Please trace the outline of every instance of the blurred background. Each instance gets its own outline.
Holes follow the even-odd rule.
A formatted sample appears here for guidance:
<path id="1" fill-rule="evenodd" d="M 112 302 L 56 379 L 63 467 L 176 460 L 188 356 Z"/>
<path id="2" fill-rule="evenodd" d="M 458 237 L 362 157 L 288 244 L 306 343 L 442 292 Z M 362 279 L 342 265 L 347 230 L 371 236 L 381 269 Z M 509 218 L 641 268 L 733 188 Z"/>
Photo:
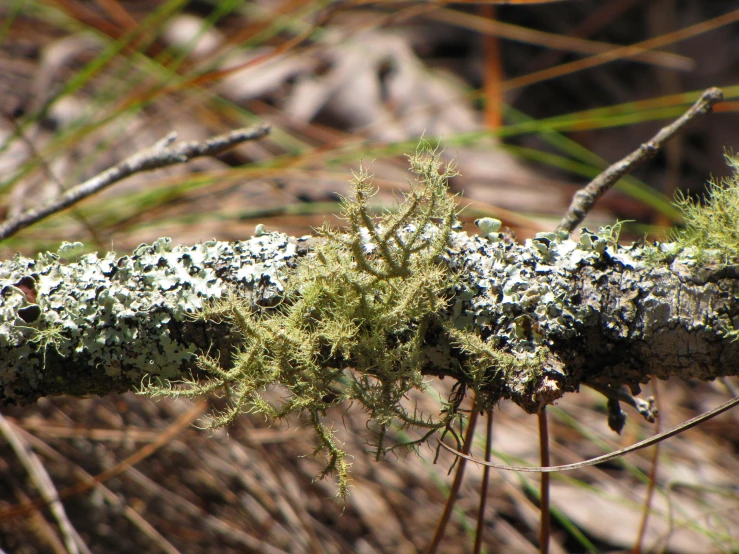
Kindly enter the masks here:
<path id="1" fill-rule="evenodd" d="M 460 196 L 467 231 L 480 216 L 499 217 L 521 240 L 555 227 L 577 189 L 684 112 L 706 87 L 721 86 L 727 98 L 637 172 L 621 180 L 584 223 L 591 228 L 625 219 L 623 240 L 660 237 L 681 218 L 670 202 L 676 190 L 699 196 L 708 177 L 728 175 L 722 153 L 739 145 L 739 10 L 735 1 L 591 0 L 496 5 L 480 2 L 250 0 L 5 0 L 0 3 L 0 220 L 15 217 L 176 131 L 180 140 L 196 140 L 265 121 L 272 125 L 271 135 L 218 156 L 135 176 L 0 243 L 0 259 L 57 249 L 61 240 L 84 242 L 87 251 L 127 253 L 141 243 L 168 236 L 176 243 L 249 238 L 257 224 L 293 235 L 308 234 L 327 219 L 338 225 L 338 201 L 361 160 L 375 175 L 377 209 L 391 208 L 397 191 L 407 190 L 406 159 L 421 135 L 439 142 L 461 173 L 449 185 Z M 9 552 L 417 552 L 428 546 L 448 491 L 451 456 L 444 453 L 435 465 L 433 448 L 374 462 L 369 456 L 363 415 L 357 408 L 331 414 L 353 460 L 353 489 L 345 507 L 333 500 L 334 482 L 314 480 L 323 463 L 310 457 L 313 435 L 297 421 L 276 424 L 244 417 L 227 432 L 203 433 L 192 425 L 221 399 L 197 403 L 155 401 L 129 395 L 85 399 L 52 398 L 24 408 L 2 408 L 0 426 L 0 547 Z M 642 551 L 726 552 L 739 551 L 738 414 L 728 413 L 661 445 L 657 458 L 650 450 L 613 463 L 553 477 L 554 552 L 631 552 L 641 532 L 648 473 L 655 472 L 657 485 Z M 628 445 L 657 431 L 633 412 L 621 438 L 607 429 L 604 398 L 589 390 L 565 399 L 549 412 L 554 463 L 568 463 Z M 538 475 L 494 472 L 485 516 L 487 552 L 537 552 Z M 657 394 L 664 430 L 727 399 L 736 383 L 674 383 L 645 386 L 644 395 Z M 503 404 L 495 415 L 494 453 L 507 463 L 538 463 L 536 419 Z M 468 552 L 472 546 L 481 470 L 471 465 L 440 552 Z M 451 383 L 434 382 L 430 393 L 414 399 L 428 413 L 437 413 Z M 57 506 L 12 512 L 31 499 L 46 498 L 83 483 Z"/>

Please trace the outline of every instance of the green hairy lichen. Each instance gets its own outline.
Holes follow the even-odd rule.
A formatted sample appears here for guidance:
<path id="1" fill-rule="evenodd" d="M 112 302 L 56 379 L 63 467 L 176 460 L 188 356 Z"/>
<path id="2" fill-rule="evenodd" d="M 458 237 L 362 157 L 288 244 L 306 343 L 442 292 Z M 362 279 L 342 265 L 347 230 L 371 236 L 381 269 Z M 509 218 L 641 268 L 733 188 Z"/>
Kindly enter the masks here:
<path id="1" fill-rule="evenodd" d="M 155 396 L 191 397 L 224 392 L 231 402 L 224 412 L 213 415 L 208 427 L 223 427 L 243 412 L 260 413 L 277 420 L 295 414 L 304 415 L 315 431 L 319 444 L 314 454 L 325 453 L 328 462 L 320 477 L 337 473 L 340 498 L 348 494 L 348 463 L 333 431 L 323 421 L 327 409 L 347 401 L 359 403 L 367 412 L 377 458 L 392 448 L 386 445 L 386 433 L 391 424 L 421 429 L 423 437 L 405 446 L 416 447 L 437 431 L 450 430 L 464 394 L 455 394 L 434 419 L 404 406 L 409 391 L 427 386 L 421 372 L 425 339 L 431 323 L 443 317 L 455 278 L 441 261 L 456 222 L 456 202 L 447 195 L 447 179 L 455 170 L 449 164 L 442 175 L 440 155 L 424 142 L 414 156 L 409 156 L 410 168 L 417 178 L 395 210 L 373 218 L 368 203 L 376 191 L 366 170 L 354 174 L 352 197 L 342 199 L 342 216 L 348 224 L 343 232 L 325 224 L 317 233 L 324 239 L 309 255 L 301 259 L 287 284 L 281 305 L 255 313 L 248 301 L 232 293 L 205 307 L 199 317 L 230 323 L 243 342 L 229 364 L 207 354 L 199 356 L 199 366 L 210 379 L 192 380 L 174 388 L 170 382 L 145 382 L 144 392 Z M 482 362 L 503 361 L 479 341 L 456 329 L 448 335 L 450 342 L 475 354 L 473 382 L 483 384 Z M 449 327 L 442 322 L 438 329 Z"/>
<path id="2" fill-rule="evenodd" d="M 685 226 L 672 232 L 670 253 L 675 254 L 682 252 L 691 255 L 700 263 L 710 259 L 715 260 L 718 253 L 719 262 L 726 265 L 736 262 L 739 258 L 739 157 L 732 153 L 726 152 L 725 157 L 728 166 L 732 169 L 733 173 L 730 177 L 710 180 L 702 203 L 678 193 L 675 203 L 682 213 L 685 222 Z"/>

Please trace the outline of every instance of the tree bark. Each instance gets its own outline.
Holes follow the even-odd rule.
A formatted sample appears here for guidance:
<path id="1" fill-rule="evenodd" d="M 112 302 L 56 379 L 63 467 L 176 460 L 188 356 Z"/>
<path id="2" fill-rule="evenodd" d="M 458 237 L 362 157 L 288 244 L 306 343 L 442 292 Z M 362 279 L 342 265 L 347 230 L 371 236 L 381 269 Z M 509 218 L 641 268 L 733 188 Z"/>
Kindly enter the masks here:
<path id="1" fill-rule="evenodd" d="M 637 243 L 623 248 L 606 232 L 587 233 L 577 243 L 561 231 L 518 244 L 508 240 L 454 233 L 442 261 L 459 279 L 450 294 L 447 315 L 458 328 L 474 329 L 490 346 L 523 359 L 538 351 L 544 371 L 536 383 L 521 384 L 515 373 L 496 380 L 496 398 L 509 398 L 531 413 L 586 383 L 605 389 L 627 385 L 635 395 L 650 377 L 707 379 L 738 374 L 739 350 L 735 329 L 739 328 L 739 272 L 736 266 L 697 264 L 687 251 L 666 261 L 648 262 L 651 245 Z M 32 259 L 19 256 L 0 264 L 0 404 L 27 403 L 49 395 L 99 395 L 136 389 L 146 375 L 174 380 L 196 373 L 197 353 L 208 353 L 226 365 L 240 342 L 228 323 L 194 318 L 206 302 L 219 298 L 230 288 L 249 299 L 256 311 L 278 304 L 299 258 L 310 254 L 312 240 L 269 233 L 240 243 L 212 241 L 193 246 L 172 246 L 168 238 L 138 248 L 129 256 L 87 254 L 75 259 L 70 245 Z M 427 333 L 423 373 L 465 381 L 468 377 L 459 370 L 464 353 L 433 324 Z"/>

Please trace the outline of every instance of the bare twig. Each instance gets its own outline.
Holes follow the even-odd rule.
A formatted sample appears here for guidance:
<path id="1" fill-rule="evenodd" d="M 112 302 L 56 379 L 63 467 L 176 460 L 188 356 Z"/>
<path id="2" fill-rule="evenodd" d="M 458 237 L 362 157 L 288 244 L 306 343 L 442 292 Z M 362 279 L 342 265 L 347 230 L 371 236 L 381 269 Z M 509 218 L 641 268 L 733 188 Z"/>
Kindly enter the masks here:
<path id="1" fill-rule="evenodd" d="M 480 554 L 482 546 L 482 541 L 484 537 L 484 515 L 488 491 L 490 467 L 484 467 L 482 481 L 475 539 L 473 554 Z M 493 416 L 493 410 L 491 407 L 487 412 L 485 460 L 490 461 L 492 448 Z"/>
<path id="2" fill-rule="evenodd" d="M 659 443 L 655 445 L 652 453 L 647 488 L 637 540 L 631 554 L 641 554 L 645 538 L 652 501 L 656 485 L 656 479 L 660 447 Z M 654 379 L 654 391 L 657 404 L 659 405 L 659 382 Z M 656 425 L 656 429 L 659 433 L 661 421 L 657 412 Z"/>
<path id="3" fill-rule="evenodd" d="M 499 469 L 519 472 L 546 473 L 568 471 L 598 464 L 618 458 L 626 454 L 648 447 L 680 433 L 720 414 L 725 412 L 739 404 L 739 395 L 710 411 L 689 420 L 665 432 L 657 434 L 650 438 L 623 449 L 588 460 L 571 464 L 556 466 L 525 467 L 511 466 L 479 460 L 465 453 L 455 450 L 440 441 L 440 445 L 445 449 L 455 454 L 459 457 L 478 464 Z"/>
<path id="4" fill-rule="evenodd" d="M 654 397 L 650 397 L 645 400 L 631 395 L 621 388 L 592 383 L 587 385 L 609 398 L 608 399 L 613 402 L 609 402 L 609 409 L 619 410 L 619 402 L 623 402 L 633 407 L 650 423 L 654 423 L 659 413 L 655 405 Z M 615 431 L 620 433 L 625 421 L 625 415 L 619 423 L 612 421 L 612 415 L 609 413 L 609 427 Z"/>
<path id="5" fill-rule="evenodd" d="M 172 132 L 149 148 L 132 156 L 83 183 L 74 187 L 41 207 L 28 210 L 17 217 L 0 225 L 0 240 L 4 240 L 21 230 L 53 214 L 65 209 L 123 179 L 137 173 L 187 162 L 198 157 L 215 155 L 244 142 L 258 139 L 267 135 L 270 129 L 269 125 L 263 124 L 258 126 L 236 130 L 226 134 L 212 137 L 202 142 L 185 142 L 171 147 L 176 138 L 176 133 Z"/>
<path id="6" fill-rule="evenodd" d="M 445 530 L 451 515 L 452 510 L 456 501 L 463 477 L 466 463 L 466 459 L 461 459 L 457 468 L 455 476 L 441 517 L 437 525 L 434 536 L 431 543 L 425 554 L 434 554 L 437 550 L 440 543 L 443 538 Z M 473 403 L 462 448 L 466 452 L 470 452 L 474 436 L 474 430 L 477 420 L 477 410 Z"/>
<path id="7" fill-rule="evenodd" d="M 581 223 L 600 197 L 606 192 L 621 178 L 655 156 L 663 145 L 683 129 L 687 124 L 710 111 L 714 105 L 723 99 L 723 92 L 717 88 L 711 88 L 706 90 L 691 108 L 673 123 L 663 128 L 649 141 L 621 160 L 613 164 L 599 175 L 584 188 L 575 194 L 567 212 L 559 224 L 559 228 L 572 232 Z"/>
<path id="8" fill-rule="evenodd" d="M 548 554 L 551 530 L 550 501 L 550 477 L 548 473 L 541 474 L 540 493 L 540 521 L 539 550 L 540 554 Z M 540 449 L 540 458 L 542 467 L 549 467 L 550 461 L 548 422 L 546 410 L 546 405 L 538 413 Z"/>

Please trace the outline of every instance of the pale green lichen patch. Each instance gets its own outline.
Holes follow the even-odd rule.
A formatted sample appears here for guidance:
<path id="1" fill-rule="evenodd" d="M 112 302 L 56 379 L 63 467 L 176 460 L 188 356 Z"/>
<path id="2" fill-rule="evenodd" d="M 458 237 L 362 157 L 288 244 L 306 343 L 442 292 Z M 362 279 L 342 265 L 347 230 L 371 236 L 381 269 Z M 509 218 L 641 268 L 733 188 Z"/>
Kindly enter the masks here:
<path id="1" fill-rule="evenodd" d="M 672 270 L 683 274 L 688 273 L 691 280 L 697 282 L 705 282 L 722 269 L 736 268 L 739 264 L 739 156 L 731 152 L 727 152 L 724 157 L 732 173 L 729 177 L 709 180 L 706 193 L 701 203 L 678 192 L 675 204 L 683 214 L 684 226 L 673 230 L 669 242 L 657 242 L 643 249 L 643 256 L 651 267 L 664 263 L 669 264 Z M 720 314 L 721 322 L 714 324 L 717 331 L 725 337 L 734 340 L 739 339 L 739 317 L 728 314 Z"/>
<path id="2" fill-rule="evenodd" d="M 60 358 L 78 360 L 80 374 L 97 375 L 90 369 L 101 370 L 109 378 L 138 382 L 147 373 L 169 378 L 180 374 L 185 363 L 194 359 L 197 348 L 172 336 L 172 322 L 182 323 L 189 315 L 201 311 L 204 301 L 222 296 L 225 279 L 258 296 L 263 296 L 271 290 L 275 295 L 282 286 L 274 274 L 297 254 L 284 235 L 270 234 L 240 243 L 212 241 L 189 247 L 174 247 L 167 237 L 137 248 L 132 256 L 120 257 L 111 252 L 101 259 L 95 254 L 80 255 L 80 245 L 64 243 L 57 253 L 44 253 L 33 259 L 18 256 L 0 265 L 0 383 L 8 401 L 27 398 L 44 376 L 47 358 L 52 352 Z M 244 273 L 243 278 L 233 277 L 234 267 Z"/>
<path id="3" fill-rule="evenodd" d="M 492 241 L 487 234 L 469 239 L 460 236 L 459 243 L 464 249 L 464 254 L 448 261 L 462 277 L 463 287 L 459 287 L 454 300 L 454 310 L 468 320 L 493 342 L 521 355 L 520 366 L 526 353 L 536 357 L 538 347 L 549 346 L 553 337 L 560 339 L 572 339 L 591 313 L 589 306 L 572 303 L 572 275 L 580 266 L 597 263 L 604 255 L 617 251 L 617 232 L 608 227 L 595 234 L 584 228 L 580 241 L 573 241 L 566 232 L 540 233 L 522 245 L 498 240 Z"/>
<path id="4" fill-rule="evenodd" d="M 720 255 L 721 262 L 727 265 L 739 261 L 739 156 L 727 153 L 725 159 L 733 173 L 730 177 L 717 180 L 713 179 L 709 181 L 707 194 L 702 205 L 683 195 L 677 197 L 676 205 L 682 212 L 685 222 L 685 227 L 673 232 L 673 241 L 684 249 L 694 248 L 697 260 L 705 260 L 711 251 Z"/>

